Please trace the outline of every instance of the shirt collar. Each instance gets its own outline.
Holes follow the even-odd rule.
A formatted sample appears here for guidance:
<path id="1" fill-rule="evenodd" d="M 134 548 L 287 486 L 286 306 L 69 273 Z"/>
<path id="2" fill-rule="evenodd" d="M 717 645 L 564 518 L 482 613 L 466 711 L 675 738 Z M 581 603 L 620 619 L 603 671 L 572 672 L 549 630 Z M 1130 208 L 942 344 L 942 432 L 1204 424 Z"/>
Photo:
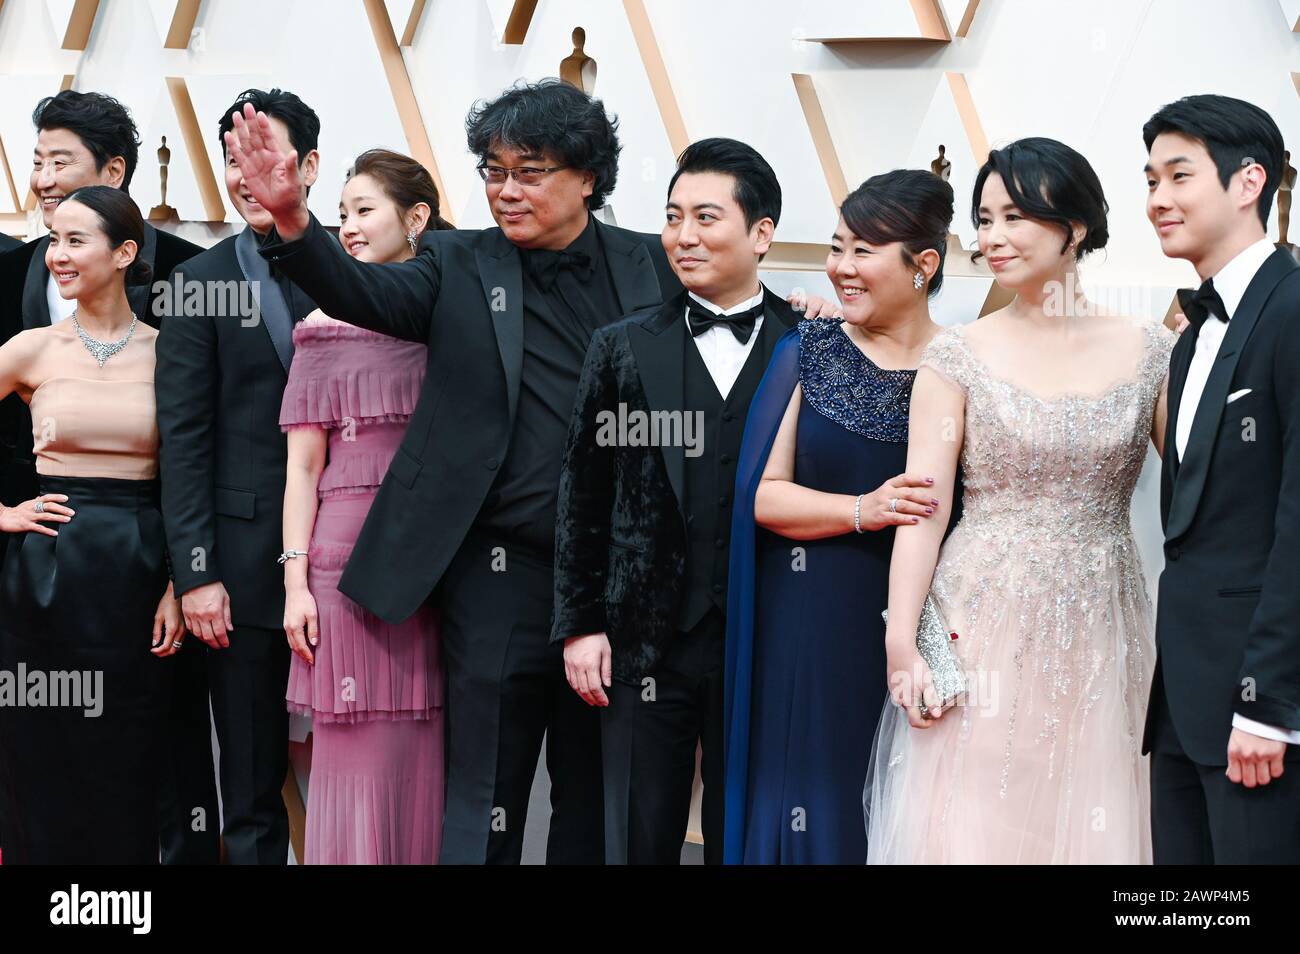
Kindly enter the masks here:
<path id="1" fill-rule="evenodd" d="M 1275 250 L 1273 243 L 1267 238 L 1263 238 L 1244 249 L 1220 269 L 1213 277 L 1214 289 L 1219 295 L 1228 314 L 1222 317 L 1230 319 L 1235 313 L 1250 283 L 1259 269 Z"/>
<path id="2" fill-rule="evenodd" d="M 760 283 L 760 290 L 755 296 L 728 309 L 724 310 L 692 292 L 688 292 L 689 297 L 716 315 L 731 315 L 746 311 L 756 307 L 764 299 L 766 290 Z"/>

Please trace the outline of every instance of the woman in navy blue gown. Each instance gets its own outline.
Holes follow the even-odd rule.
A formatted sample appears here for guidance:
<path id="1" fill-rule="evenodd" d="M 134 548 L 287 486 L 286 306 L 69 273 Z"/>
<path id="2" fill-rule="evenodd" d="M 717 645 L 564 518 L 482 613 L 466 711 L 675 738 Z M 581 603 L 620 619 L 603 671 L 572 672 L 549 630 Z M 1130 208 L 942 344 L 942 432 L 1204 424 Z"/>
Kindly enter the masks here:
<path id="1" fill-rule="evenodd" d="M 938 291 L 954 199 L 950 186 L 929 172 L 901 170 L 870 178 L 845 200 L 826 263 L 845 321 L 805 320 L 780 342 L 749 414 L 737 478 L 727 636 L 726 765 L 724 860 L 731 864 L 865 863 L 867 848 L 861 796 L 879 716 L 887 693 L 883 619 L 895 525 L 929 519 L 951 521 L 955 514 L 939 513 L 924 474 L 904 474 L 911 387 L 920 353 L 940 328 L 930 318 L 927 299 Z"/>

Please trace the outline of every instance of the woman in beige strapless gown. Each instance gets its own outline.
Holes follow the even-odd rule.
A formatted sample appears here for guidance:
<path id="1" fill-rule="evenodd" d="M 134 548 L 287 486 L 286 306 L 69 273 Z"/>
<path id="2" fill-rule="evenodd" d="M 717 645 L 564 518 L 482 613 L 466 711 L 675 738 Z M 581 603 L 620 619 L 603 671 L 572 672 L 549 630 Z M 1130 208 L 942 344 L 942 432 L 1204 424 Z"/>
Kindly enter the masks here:
<path id="1" fill-rule="evenodd" d="M 158 439 L 154 410 L 154 331 L 131 314 L 124 284 L 148 280 L 148 266 L 134 261 L 143 238 L 143 222 L 131 198 L 109 187 L 91 187 L 71 194 L 55 212 L 47 263 L 65 298 L 77 298 L 77 312 L 57 325 L 24 331 L 0 348 L 0 399 L 14 392 L 30 405 L 41 495 L 0 509 L 0 530 L 11 535 L 0 584 L 0 695 L 8 676 L 11 692 L 23 695 L 0 706 L 0 776 L 6 780 L 7 803 L 0 817 L 4 864 L 158 863 L 157 783 L 169 664 L 165 659 L 181 645 L 181 616 L 169 582 L 161 516 L 157 507 Z"/>

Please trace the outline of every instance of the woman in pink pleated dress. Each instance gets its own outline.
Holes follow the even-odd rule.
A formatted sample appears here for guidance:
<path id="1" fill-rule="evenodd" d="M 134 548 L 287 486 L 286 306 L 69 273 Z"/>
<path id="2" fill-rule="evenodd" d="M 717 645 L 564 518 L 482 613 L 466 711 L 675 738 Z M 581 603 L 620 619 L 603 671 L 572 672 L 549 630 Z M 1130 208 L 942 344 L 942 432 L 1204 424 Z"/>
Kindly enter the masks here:
<path id="1" fill-rule="evenodd" d="M 443 689 L 437 616 L 428 605 L 399 625 L 386 624 L 338 591 L 338 582 L 367 514 L 417 403 L 426 366 L 426 347 L 358 328 L 316 311 L 294 329 L 295 350 L 279 421 L 288 434 L 288 463 L 284 517 L 286 607 L 284 628 L 293 652 L 287 695 L 290 712 L 311 715 L 314 737 L 306 822 L 306 864 L 436 864 L 440 846 L 444 788 Z M 378 264 L 410 259 L 424 230 L 449 227 L 438 217 L 439 198 L 429 173 L 411 158 L 383 150 L 363 152 L 349 173 L 340 204 L 340 240 L 353 257 Z M 400 567 L 400 554 L 393 554 L 395 571 Z"/>

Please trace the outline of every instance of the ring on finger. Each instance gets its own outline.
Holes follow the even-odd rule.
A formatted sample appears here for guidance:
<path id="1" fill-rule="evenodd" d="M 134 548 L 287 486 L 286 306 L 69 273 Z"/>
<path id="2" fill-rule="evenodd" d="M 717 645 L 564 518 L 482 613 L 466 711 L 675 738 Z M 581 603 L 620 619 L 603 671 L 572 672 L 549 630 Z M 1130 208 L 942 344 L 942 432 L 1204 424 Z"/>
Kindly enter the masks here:
<path id="1" fill-rule="evenodd" d="M 38 499 L 34 505 L 34 513 L 40 514 L 45 512 L 45 502 Z"/>
<path id="2" fill-rule="evenodd" d="M 899 498 L 895 497 L 889 500 L 889 510 L 893 513 L 897 513 L 898 511 Z"/>

